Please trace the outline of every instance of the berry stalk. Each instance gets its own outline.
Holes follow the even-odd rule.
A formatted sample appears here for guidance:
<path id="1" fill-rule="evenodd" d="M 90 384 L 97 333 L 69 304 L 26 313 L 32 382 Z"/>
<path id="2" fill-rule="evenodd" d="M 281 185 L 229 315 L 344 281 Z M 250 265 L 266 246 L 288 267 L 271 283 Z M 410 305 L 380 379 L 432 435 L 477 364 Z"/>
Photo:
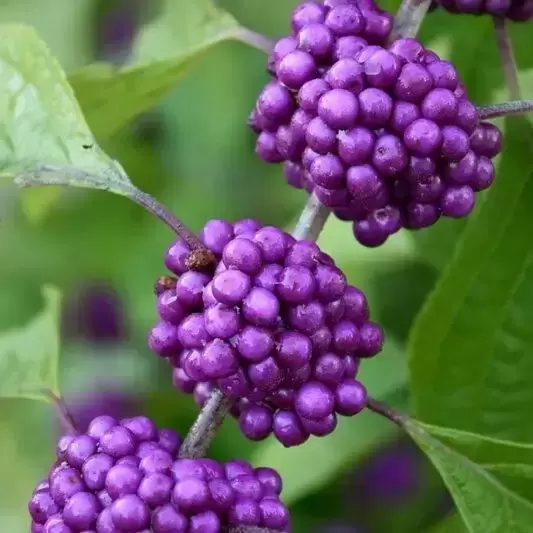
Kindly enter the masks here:
<path id="1" fill-rule="evenodd" d="M 510 97 L 514 100 L 520 99 L 520 92 L 518 80 L 517 69 L 511 42 L 505 19 L 494 16 L 493 19 L 496 39 L 501 58 L 504 75 L 509 91 Z"/>
<path id="2" fill-rule="evenodd" d="M 329 209 L 321 203 L 315 194 L 313 192 L 310 196 L 301 214 L 292 234 L 296 239 L 301 240 L 306 239 L 316 241 L 318 237 L 325 225 L 330 213 Z"/>
<path id="3" fill-rule="evenodd" d="M 195 268 L 203 268 L 209 265 L 213 259 L 212 253 L 205 247 L 194 233 L 180 220 L 168 210 L 165 206 L 160 203 L 153 197 L 139 189 L 135 189 L 131 197 L 136 202 L 161 220 L 181 237 L 192 251 L 190 260 Z"/>
<path id="4" fill-rule="evenodd" d="M 478 108 L 478 113 L 481 119 L 485 119 L 501 117 L 512 115 L 521 115 L 533 112 L 533 100 L 516 100 L 482 107 Z"/>
<path id="5" fill-rule="evenodd" d="M 400 413 L 396 411 L 388 405 L 368 396 L 366 408 L 386 418 L 397 425 L 403 427 L 408 418 L 407 416 Z"/>
<path id="6" fill-rule="evenodd" d="M 390 42 L 399 38 L 406 37 L 416 37 L 424 17 L 426 14 L 431 4 L 431 0 L 403 0 L 395 18 L 393 31 L 390 38 Z"/>
<path id="7" fill-rule="evenodd" d="M 179 458 L 199 458 L 204 457 L 216 433 L 230 409 L 232 405 L 232 401 L 224 397 L 221 391 L 215 389 L 202 409 L 184 441 L 179 454 Z"/>
<path id="8" fill-rule="evenodd" d="M 240 27 L 235 34 L 235 38 L 240 41 L 245 43 L 258 50 L 269 54 L 272 50 L 274 46 L 274 41 L 263 35 L 259 33 L 249 29 L 245 27 Z"/>

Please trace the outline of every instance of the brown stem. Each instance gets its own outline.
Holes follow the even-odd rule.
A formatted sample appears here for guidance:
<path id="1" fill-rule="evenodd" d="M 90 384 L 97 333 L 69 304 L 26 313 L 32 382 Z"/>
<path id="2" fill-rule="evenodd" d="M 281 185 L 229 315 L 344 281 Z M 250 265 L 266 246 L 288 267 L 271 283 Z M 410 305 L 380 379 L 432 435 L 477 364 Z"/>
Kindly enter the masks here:
<path id="1" fill-rule="evenodd" d="M 161 220 L 175 232 L 180 237 L 185 241 L 189 248 L 193 251 L 197 250 L 203 252 L 210 253 L 194 233 L 180 220 L 174 215 L 163 205 L 150 195 L 136 188 L 130 198 Z"/>
<path id="2" fill-rule="evenodd" d="M 386 404 L 377 400 L 373 398 L 369 397 L 367 401 L 367 409 L 368 409 L 388 419 L 399 426 L 403 427 L 409 417 L 398 412 Z"/>

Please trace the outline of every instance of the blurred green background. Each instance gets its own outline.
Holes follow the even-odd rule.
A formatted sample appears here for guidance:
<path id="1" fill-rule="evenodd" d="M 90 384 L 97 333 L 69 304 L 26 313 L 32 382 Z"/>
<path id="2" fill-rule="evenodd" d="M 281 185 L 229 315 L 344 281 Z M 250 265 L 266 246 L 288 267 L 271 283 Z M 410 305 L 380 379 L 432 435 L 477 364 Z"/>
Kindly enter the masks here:
<path id="1" fill-rule="evenodd" d="M 164 273 L 163 254 L 172 237 L 167 228 L 137 206 L 124 199 L 100 192 L 66 189 L 52 211 L 46 211 L 49 189 L 15 192 L 4 188 L 0 200 L 3 215 L 0 226 L 0 329 L 5 330 L 24 324 L 42 308 L 41 285 L 56 284 L 64 293 L 63 342 L 61 352 L 61 386 L 76 415 L 107 405 L 126 413 L 141 412 L 185 434 L 197 411 L 192 399 L 173 390 L 168 367 L 146 350 L 146 335 L 155 318 L 153 281 Z M 133 182 L 166 204 L 195 231 L 210 218 L 257 218 L 268 224 L 290 227 L 305 202 L 305 194 L 286 187 L 279 167 L 262 164 L 254 155 L 254 136 L 245 123 L 259 90 L 267 79 L 264 55 L 239 43 L 223 43 L 213 48 L 194 65 L 179 85 L 160 103 L 103 143 L 103 148 L 123 165 Z M 427 531 L 451 507 L 438 479 L 417 452 L 374 416 L 363 414 L 359 420 L 347 420 L 333 436 L 289 451 L 272 442 L 253 444 L 246 442 L 229 419 L 212 447 L 215 458 L 242 457 L 281 469 L 290 498 L 296 532 L 320 531 L 327 523 L 350 524 L 365 533 L 400 533 Z M 406 373 L 403 354 L 409 326 L 451 252 L 464 222 L 443 220 L 436 228 L 414 236 L 403 231 L 378 250 L 366 250 L 355 244 L 348 225 L 330 220 L 319 244 L 345 269 L 350 281 L 367 291 L 374 318 L 383 324 L 388 334 L 384 357 L 365 365 L 364 376 L 372 394 L 387 397 L 398 406 L 406 408 Z M 129 50 L 144 25 L 165 14 L 168 3 L 136 0 L 0 0 L 1 22 L 24 22 L 34 25 L 68 73 L 95 61 L 128 62 Z M 3 400 L 0 415 L 0 530 L 12 533 L 28 532 L 26 503 L 34 485 L 44 476 L 52 459 L 58 426 L 50 406 L 36 402 Z M 421 35 L 425 44 L 456 62 L 474 102 L 487 103 L 502 97 L 502 81 L 489 20 L 467 19 L 436 12 L 426 19 Z M 295 0 L 226 0 L 218 3 L 245 25 L 272 37 L 284 35 Z M 533 57 L 528 50 L 531 28 L 513 28 L 518 60 L 525 70 L 533 65 Z M 398 1 L 381 2 L 382 7 L 396 9 Z M 12 202 L 13 195 L 21 196 L 25 202 Z M 483 69 L 476 65 L 482 53 Z M 532 93 L 533 83 L 523 88 Z"/>

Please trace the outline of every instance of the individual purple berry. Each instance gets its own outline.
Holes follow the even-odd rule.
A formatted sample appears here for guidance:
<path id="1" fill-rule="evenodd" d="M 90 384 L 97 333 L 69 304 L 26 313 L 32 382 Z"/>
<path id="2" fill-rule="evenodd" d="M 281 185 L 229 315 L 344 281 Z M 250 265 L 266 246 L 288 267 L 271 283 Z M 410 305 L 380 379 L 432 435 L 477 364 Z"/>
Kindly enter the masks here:
<path id="1" fill-rule="evenodd" d="M 65 506 L 62 513 L 63 519 L 66 525 L 77 531 L 89 530 L 94 527 L 101 507 L 99 501 L 92 493 L 86 492 L 80 492 L 71 497 Z"/>
<path id="2" fill-rule="evenodd" d="M 321 437 L 327 436 L 332 433 L 336 429 L 337 423 L 337 416 L 333 413 L 319 420 L 310 420 L 303 418 L 301 418 L 302 425 L 307 432 L 314 436 Z"/>
<path id="3" fill-rule="evenodd" d="M 306 130 L 305 137 L 307 145 L 317 153 L 324 155 L 335 150 L 337 140 L 337 135 L 336 131 L 327 125 L 323 119 L 319 117 L 314 117 L 309 123 Z"/>
<path id="4" fill-rule="evenodd" d="M 352 416 L 362 410 L 366 404 L 367 394 L 366 390 L 361 383 L 353 379 L 346 379 L 339 384 L 335 390 L 335 411 L 341 415 L 348 416 Z"/>
<path id="5" fill-rule="evenodd" d="M 245 436 L 251 440 L 256 441 L 262 440 L 269 436 L 272 431 L 273 419 L 272 411 L 266 407 L 257 406 L 253 406 L 242 412 L 239 421 L 240 429 Z"/>
<path id="6" fill-rule="evenodd" d="M 372 54 L 364 63 L 364 72 L 369 83 L 374 87 L 381 89 L 387 89 L 395 84 L 402 67 L 401 61 L 398 57 L 386 50 L 382 49 Z"/>
<path id="7" fill-rule="evenodd" d="M 332 8 L 327 15 L 325 19 L 325 24 L 335 35 L 339 37 L 358 34 L 364 29 L 364 19 L 362 14 L 358 7 L 355 4 L 345 3 Z"/>
<path id="8" fill-rule="evenodd" d="M 441 199 L 441 208 L 444 215 L 455 218 L 458 217 L 462 217 L 470 213 L 474 207 L 475 199 L 474 191 L 467 185 L 459 187 L 449 187 L 444 193 Z"/>
<path id="9" fill-rule="evenodd" d="M 302 50 L 296 50 L 286 55 L 278 64 L 276 68 L 276 73 L 278 80 L 290 89 L 299 89 L 307 82 L 314 78 L 317 71 L 317 67 L 314 59 L 312 55 Z"/>
<path id="10" fill-rule="evenodd" d="M 309 382 L 301 387 L 298 391 L 295 400 L 295 409 L 299 416 L 311 420 L 320 420 L 332 413 L 334 406 L 334 397 L 329 388 L 320 382 Z"/>
<path id="11" fill-rule="evenodd" d="M 324 78 L 328 85 L 334 89 L 342 90 L 346 90 L 354 94 L 358 94 L 365 86 L 364 70 L 361 64 L 354 59 L 348 58 L 343 58 L 334 63 L 327 71 Z M 338 105 L 344 102 L 338 99 L 336 103 Z"/>
<path id="12" fill-rule="evenodd" d="M 375 135 L 370 129 L 359 127 L 346 131 L 338 132 L 338 153 L 342 161 L 347 165 L 361 165 L 370 159 L 375 141 Z"/>
<path id="13" fill-rule="evenodd" d="M 277 498 L 267 497 L 262 500 L 259 504 L 259 507 L 261 515 L 261 522 L 264 527 L 281 530 L 287 526 L 289 522 L 289 514 L 287 510 L 281 502 Z"/>
<path id="14" fill-rule="evenodd" d="M 376 169 L 385 177 L 389 177 L 404 171 L 408 163 L 408 156 L 406 148 L 399 138 L 393 135 L 387 134 L 378 138 L 374 146 L 374 151 L 372 157 L 372 163 Z"/>
<path id="15" fill-rule="evenodd" d="M 348 129 L 354 126 L 359 112 L 359 107 L 357 99 L 349 90 L 337 88 L 326 93 L 319 99 L 317 109 L 319 115 L 327 125 L 334 129 Z"/>
<path id="16" fill-rule="evenodd" d="M 299 32 L 297 36 L 298 46 L 300 49 L 309 53 L 317 59 L 327 59 L 331 53 L 333 45 L 335 40 L 332 31 L 326 26 L 320 23 L 312 23 L 303 27 Z"/>
<path id="17" fill-rule="evenodd" d="M 424 66 L 414 63 L 408 63 L 403 66 L 394 86 L 394 93 L 395 97 L 401 100 L 417 104 L 421 102 L 431 89 L 433 85 L 433 81 L 430 75 Z"/>
<path id="18" fill-rule="evenodd" d="M 324 22 L 326 14 L 326 9 L 321 5 L 315 2 L 309 1 L 310 2 L 305 2 L 296 7 L 292 14 L 291 23 L 292 29 L 294 33 L 298 33 L 304 26 L 314 23 L 320 23 Z"/>
<path id="19" fill-rule="evenodd" d="M 257 102 L 257 112 L 265 118 L 274 122 L 281 123 L 290 117 L 294 107 L 294 100 L 289 90 L 280 84 L 275 82 L 271 82 L 262 91 Z"/>
<path id="20" fill-rule="evenodd" d="M 216 275 L 212 282 L 212 288 L 213 296 L 220 302 L 227 305 L 235 305 L 243 301 L 244 299 L 249 293 L 251 289 L 251 280 L 247 274 L 238 270 L 229 270 Z"/>
<path id="21" fill-rule="evenodd" d="M 290 447 L 297 446 L 304 443 L 309 437 L 309 433 L 306 432 L 302 426 L 298 416 L 293 411 L 285 410 L 279 410 L 274 416 L 273 431 L 278 441 L 286 447 Z"/>
<path id="22" fill-rule="evenodd" d="M 151 330 L 148 339 L 148 345 L 151 350 L 162 357 L 171 357 L 181 350 L 182 347 L 179 336 L 179 331 L 178 327 L 167 322 L 162 322 L 157 323 Z"/>

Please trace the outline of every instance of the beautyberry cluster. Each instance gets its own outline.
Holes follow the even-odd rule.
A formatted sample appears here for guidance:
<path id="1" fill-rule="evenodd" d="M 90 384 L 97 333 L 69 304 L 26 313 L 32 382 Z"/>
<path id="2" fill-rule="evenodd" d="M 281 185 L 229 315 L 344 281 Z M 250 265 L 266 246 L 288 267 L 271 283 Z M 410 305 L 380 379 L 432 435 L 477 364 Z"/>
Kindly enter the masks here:
<path id="1" fill-rule="evenodd" d="M 109 416 L 99 416 L 91 422 L 86 433 L 61 437 L 57 446 L 57 460 L 45 480 L 36 487 L 29 503 L 29 509 L 32 519 L 31 533 L 151 533 L 219 533 L 229 526 L 256 526 L 284 532 L 289 532 L 289 512 L 279 499 L 283 483 L 278 474 L 270 468 L 253 468 L 245 461 L 231 461 L 223 465 L 211 459 L 176 459 L 181 440 L 173 430 L 157 428 L 150 419 L 140 416 L 119 421 Z"/>
<path id="2" fill-rule="evenodd" d="M 452 13 L 480 15 L 490 15 L 503 18 L 506 18 L 515 22 L 525 22 L 533 18 L 533 0 L 439 0 L 434 2 L 435 7 L 440 6 Z"/>
<path id="3" fill-rule="evenodd" d="M 149 347 L 160 356 L 167 357 L 174 367 L 173 375 L 175 386 L 187 393 L 193 393 L 201 406 L 215 387 L 234 402 L 233 415 L 238 417 L 242 434 L 253 440 L 262 440 L 272 433 L 286 447 L 302 444 L 310 435 L 323 436 L 335 430 L 338 415 L 352 416 L 362 410 L 366 403 L 366 390 L 355 378 L 360 359 L 376 355 L 381 349 L 384 337 L 381 328 L 370 320 L 366 298 L 360 290 L 348 284 L 344 275 L 331 258 L 310 241 L 297 241 L 282 230 L 247 219 L 233 224 L 220 220 L 210 220 L 201 231 L 201 240 L 216 255 L 217 265 L 213 275 L 187 270 L 184 261 L 189 251 L 180 238 L 169 247 L 165 261 L 168 268 L 179 276 L 175 287 L 162 292 L 158 298 L 159 323 L 151 330 Z"/>
<path id="4" fill-rule="evenodd" d="M 501 150 L 502 138 L 497 126 L 480 121 L 475 107 L 468 99 L 455 68 L 412 38 L 399 39 L 386 48 L 360 42 L 340 55 L 330 45 L 327 65 L 320 69 L 318 55 L 298 36 L 298 50 L 277 50 L 275 80 L 266 85 L 260 95 L 250 119 L 251 126 L 258 134 L 256 152 L 266 162 L 283 163 L 288 184 L 312 192 L 341 219 L 352 221 L 355 238 L 365 246 L 379 246 L 401 228 L 418 229 L 433 225 L 442 216 L 463 217 L 472 211 L 476 192 L 488 188 L 494 179 L 494 168 L 491 160 Z M 319 26 L 327 30 L 327 18 L 336 9 L 357 9 L 358 1 L 341 3 Z M 300 36 L 310 25 L 298 26 Z M 325 14 L 326 8 L 314 7 Z"/>

